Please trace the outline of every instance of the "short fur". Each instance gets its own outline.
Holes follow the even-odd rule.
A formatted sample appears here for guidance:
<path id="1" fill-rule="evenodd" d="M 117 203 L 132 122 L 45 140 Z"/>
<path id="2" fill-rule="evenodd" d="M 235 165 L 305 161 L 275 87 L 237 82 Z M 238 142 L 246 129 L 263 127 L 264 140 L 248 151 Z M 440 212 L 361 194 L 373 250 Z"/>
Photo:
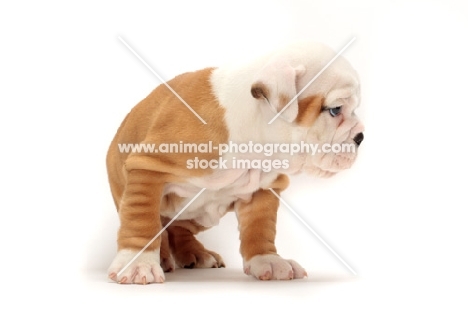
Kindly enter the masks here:
<path id="1" fill-rule="evenodd" d="M 276 218 L 279 201 L 269 188 L 280 194 L 288 185 L 288 174 L 304 172 L 327 177 L 352 166 L 356 153 L 320 154 L 275 154 L 268 159 L 288 160 L 289 167 L 266 172 L 258 169 L 189 169 L 186 161 L 196 158 L 210 160 L 218 159 L 217 150 L 210 153 L 119 153 L 118 144 L 204 143 L 211 141 L 214 146 L 228 142 L 245 143 L 251 141 L 255 143 L 353 143 L 353 138 L 364 129 L 354 113 L 360 101 L 359 82 L 356 73 L 343 58 L 339 58 L 295 100 L 296 95 L 334 55 L 333 51 L 319 44 L 304 43 L 291 46 L 253 61 L 181 74 L 167 83 L 207 122 L 206 126 L 174 96 L 166 86 L 160 85 L 146 98 L 133 108 L 124 120 L 110 146 L 107 157 L 107 166 L 110 186 L 121 224 L 118 233 L 118 254 L 109 269 L 109 277 L 120 283 L 147 283 L 164 281 L 164 272 L 173 271 L 175 267 L 196 268 L 225 267 L 221 256 L 205 248 L 195 237 L 197 233 L 218 224 L 220 218 L 229 211 L 234 211 L 238 218 L 241 244 L 240 250 L 244 263 L 244 271 L 261 280 L 303 278 L 307 272 L 295 261 L 282 259 L 275 248 Z M 141 249 L 202 189 L 206 189 L 157 240 L 119 276 L 120 269 Z M 227 153 L 222 156 L 228 160 L 236 159 L 268 158 L 261 154 L 241 154 Z M 326 110 L 339 105 L 343 107 L 340 115 L 332 118 Z M 269 126 L 269 121 L 288 104 L 282 115 Z"/>

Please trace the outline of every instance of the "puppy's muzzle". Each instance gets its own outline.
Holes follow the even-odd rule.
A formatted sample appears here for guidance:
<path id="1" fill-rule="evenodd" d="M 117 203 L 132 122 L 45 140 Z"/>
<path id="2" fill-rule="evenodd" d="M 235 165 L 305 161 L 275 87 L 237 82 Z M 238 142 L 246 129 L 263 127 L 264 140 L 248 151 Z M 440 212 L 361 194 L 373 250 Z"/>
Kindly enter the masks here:
<path id="1" fill-rule="evenodd" d="M 361 144 L 364 139 L 364 136 L 362 132 L 360 133 L 358 133 L 353 139 L 354 141 L 357 145 L 358 146 Z"/>

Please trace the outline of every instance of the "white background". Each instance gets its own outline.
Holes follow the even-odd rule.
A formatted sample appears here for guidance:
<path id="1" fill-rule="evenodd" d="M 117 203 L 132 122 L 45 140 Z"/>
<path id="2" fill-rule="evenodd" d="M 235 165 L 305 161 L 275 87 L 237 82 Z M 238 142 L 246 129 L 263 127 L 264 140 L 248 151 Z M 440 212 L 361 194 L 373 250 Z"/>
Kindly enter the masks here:
<path id="1" fill-rule="evenodd" d="M 279 303 L 311 309 L 412 310 L 428 307 L 450 310 L 466 309 L 467 274 L 467 135 L 468 9 L 459 1 L 369 1 L 282 1 L 214 2 L 200 1 L 104 2 L 80 1 L 73 4 L 46 1 L 0 4 L 0 98 L 1 172 L 0 261 L 3 304 L 10 302 L 17 308 L 38 306 L 77 308 L 154 308 L 187 305 L 194 309 L 254 304 L 276 307 Z M 357 273 L 357 278 L 338 260 L 285 208 L 280 209 L 277 244 L 280 254 L 296 259 L 309 271 L 309 279 L 289 282 L 259 282 L 242 274 L 235 217 L 229 214 L 216 228 L 200 237 L 208 246 L 222 254 L 229 268 L 198 271 L 179 270 L 168 276 L 165 285 L 119 286 L 107 281 L 105 272 L 116 251 L 115 239 L 118 221 L 107 183 L 105 168 L 105 153 L 114 133 L 127 112 L 160 82 L 117 39 L 121 35 L 165 80 L 186 71 L 217 65 L 237 57 L 246 57 L 298 40 L 322 41 L 338 51 L 355 35 L 356 40 L 344 55 L 361 74 L 363 98 L 358 112 L 366 125 L 365 137 L 355 167 L 331 179 L 320 180 L 305 176 L 294 177 L 283 197 L 304 219 Z"/>

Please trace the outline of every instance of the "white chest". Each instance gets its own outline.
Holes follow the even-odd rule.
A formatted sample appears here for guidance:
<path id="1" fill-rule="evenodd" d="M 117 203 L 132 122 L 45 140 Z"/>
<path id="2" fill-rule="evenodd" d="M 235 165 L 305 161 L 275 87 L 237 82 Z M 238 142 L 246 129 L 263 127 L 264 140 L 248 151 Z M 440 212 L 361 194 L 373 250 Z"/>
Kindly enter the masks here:
<path id="1" fill-rule="evenodd" d="M 182 202 L 178 202 L 177 206 L 166 206 L 161 209 L 161 215 L 171 218 L 175 216 L 203 187 L 207 189 L 193 202 L 187 208 L 179 217 L 179 219 L 192 219 L 201 225 L 207 227 L 211 227 L 218 224 L 221 217 L 225 215 L 232 203 L 241 200 L 247 201 L 251 199 L 252 194 L 260 188 L 267 187 L 276 179 L 278 174 L 272 172 L 266 173 L 260 170 L 234 170 L 222 170 L 216 171 L 212 174 L 203 178 L 192 178 L 188 182 L 181 184 L 170 184 L 166 186 L 164 194 L 174 193 L 179 197 L 184 198 Z"/>

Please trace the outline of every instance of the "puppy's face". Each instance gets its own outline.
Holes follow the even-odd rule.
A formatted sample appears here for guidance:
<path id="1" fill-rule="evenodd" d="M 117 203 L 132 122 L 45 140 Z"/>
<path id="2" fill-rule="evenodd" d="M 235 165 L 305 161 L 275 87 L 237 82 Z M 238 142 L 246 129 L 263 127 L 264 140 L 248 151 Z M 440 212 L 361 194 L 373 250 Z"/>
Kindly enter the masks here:
<path id="1" fill-rule="evenodd" d="M 320 111 L 308 130 L 305 140 L 317 146 L 315 153 L 307 155 L 303 171 L 321 177 L 329 177 L 344 169 L 349 169 L 356 159 L 359 146 L 364 138 L 363 132 L 364 128 L 356 114 L 355 111 L 359 104 L 359 90 L 358 85 L 344 90 L 340 90 L 339 97 L 332 93 L 325 97 L 318 95 L 313 96 L 300 100 L 300 104 L 307 105 L 314 105 L 313 101 L 320 101 Z"/>
<path id="2" fill-rule="evenodd" d="M 295 160 L 300 163 L 301 171 L 320 177 L 330 177 L 342 170 L 350 168 L 356 159 L 358 148 L 364 137 L 364 127 L 357 116 L 356 111 L 360 102 L 360 85 L 357 73 L 345 59 L 339 58 L 323 72 L 318 75 L 328 61 L 334 56 L 334 52 L 322 46 L 314 46 L 291 54 L 282 55 L 273 59 L 264 67 L 261 77 L 252 86 L 252 95 L 258 99 L 265 99 L 273 113 L 282 112 L 278 121 L 289 125 L 295 133 L 300 133 L 300 140 L 315 146 L 313 152 L 298 154 Z"/>

